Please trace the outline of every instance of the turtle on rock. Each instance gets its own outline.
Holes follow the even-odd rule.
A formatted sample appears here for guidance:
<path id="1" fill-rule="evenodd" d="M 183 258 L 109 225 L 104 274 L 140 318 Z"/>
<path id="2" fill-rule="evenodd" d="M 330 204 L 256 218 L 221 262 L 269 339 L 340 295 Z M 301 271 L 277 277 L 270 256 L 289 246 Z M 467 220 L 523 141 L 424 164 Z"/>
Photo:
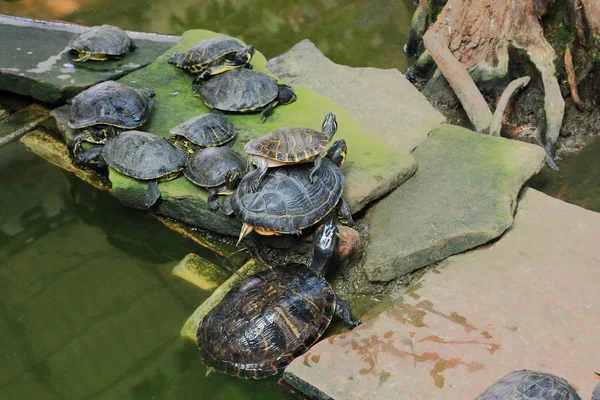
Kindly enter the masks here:
<path id="1" fill-rule="evenodd" d="M 205 81 L 194 81 L 193 90 L 209 108 L 230 112 L 250 113 L 262 110 L 260 120 L 264 123 L 277 105 L 289 104 L 296 100 L 296 95 L 290 86 L 283 84 L 278 84 L 276 80 L 263 73 L 244 68 L 240 68 L 224 73 Z"/>
<path id="2" fill-rule="evenodd" d="M 484 392 L 477 396 L 475 400 L 582 400 L 575 390 L 565 379 L 549 373 L 527 370 L 518 370 L 510 373 L 499 380 L 487 388 Z M 600 383 L 598 383 L 592 395 L 592 400 L 600 400 Z"/>
<path id="3" fill-rule="evenodd" d="M 263 183 L 257 192 L 252 192 L 246 182 L 252 178 L 249 173 L 241 180 L 236 190 L 229 196 L 224 199 L 222 206 L 223 212 L 228 215 L 233 214 L 243 222 L 238 243 L 248 234 L 253 231 L 263 235 L 301 234 L 302 230 L 316 224 L 337 207 L 337 214 L 345 225 L 354 225 L 350 208 L 342 196 L 344 185 L 344 176 L 339 167 L 345 159 L 347 148 L 344 140 L 337 140 L 329 149 L 326 156 L 316 174 L 317 179 L 311 184 L 312 165 L 303 164 L 290 168 L 279 168 L 269 169 L 263 179 Z"/>
<path id="4" fill-rule="evenodd" d="M 178 176 L 187 164 L 187 153 L 163 138 L 149 133 L 134 130 L 124 132 L 108 141 L 102 151 L 102 158 L 110 167 L 123 174 L 136 179 L 148 182 L 148 187 L 145 202 L 131 205 L 137 208 L 146 209 L 152 207 L 160 197 L 158 182 L 173 179 Z"/>
<path id="5" fill-rule="evenodd" d="M 249 154 L 248 161 L 249 168 L 252 164 L 257 167 L 249 174 L 248 183 L 252 192 L 257 190 L 268 168 L 315 161 L 309 175 L 310 181 L 314 183 L 315 173 L 321 165 L 322 156 L 326 153 L 326 147 L 336 132 L 338 127 L 335 114 L 327 113 L 323 121 L 321 132 L 308 128 L 292 128 L 288 127 L 275 130 L 259 138 L 249 141 L 245 146 L 245 151 Z"/>
<path id="6" fill-rule="evenodd" d="M 74 57 L 73 61 L 78 62 L 85 62 L 90 60 L 97 61 L 102 61 L 112 59 L 120 59 L 128 52 L 134 51 L 137 47 L 134 42 L 124 31 L 117 27 L 109 25 L 94 26 L 91 29 L 77 37 L 70 45 L 70 54 Z"/>
<path id="7" fill-rule="evenodd" d="M 193 117 L 187 120 L 170 130 L 170 134 L 174 135 L 173 142 L 177 145 L 186 149 L 188 153 L 192 154 L 201 148 L 210 147 L 215 147 L 225 145 L 230 146 L 237 135 L 237 131 L 234 125 L 228 121 L 225 115 L 221 111 L 211 110 L 211 112 Z"/>
<path id="8" fill-rule="evenodd" d="M 168 62 L 193 74 L 198 74 L 197 80 L 203 80 L 210 76 L 219 74 L 239 67 L 248 66 L 254 54 L 255 49 L 253 45 L 245 46 L 233 38 L 222 36 L 197 41 L 186 53 L 178 53 L 174 54 L 169 58 Z"/>
<path id="9" fill-rule="evenodd" d="M 279 374 L 294 359 L 309 349 L 323 334 L 334 317 L 341 319 L 347 328 L 351 329 L 359 325 L 362 321 L 352 319 L 349 304 L 338 297 L 324 277 L 333 262 L 333 256 L 339 241 L 338 230 L 333 221 L 321 227 L 316 236 L 314 244 L 314 253 L 310 265 L 294 264 L 271 269 L 249 276 L 227 293 L 220 303 L 205 315 L 200 322 L 197 331 L 197 342 L 202 358 L 209 368 L 240 377 L 257 379 Z"/>
<path id="10" fill-rule="evenodd" d="M 88 164 L 93 157 L 81 157 L 83 141 L 95 144 L 105 144 L 108 138 L 115 136 L 123 130 L 131 130 L 142 126 L 149 117 L 153 102 L 154 92 L 149 89 L 138 89 L 113 81 L 105 81 L 89 88 L 75 96 L 71 102 L 71 112 L 68 126 L 76 130 L 74 135 L 68 142 L 69 153 L 77 164 Z"/>
<path id="11" fill-rule="evenodd" d="M 242 156 L 228 147 L 210 147 L 196 152 L 190 159 L 187 166 L 184 171 L 186 178 L 195 184 L 208 190 L 210 194 L 207 199 L 208 207 L 213 211 L 218 210 L 217 195 L 230 195 L 234 189 L 236 184 L 245 171 L 245 166 L 246 162 Z"/>

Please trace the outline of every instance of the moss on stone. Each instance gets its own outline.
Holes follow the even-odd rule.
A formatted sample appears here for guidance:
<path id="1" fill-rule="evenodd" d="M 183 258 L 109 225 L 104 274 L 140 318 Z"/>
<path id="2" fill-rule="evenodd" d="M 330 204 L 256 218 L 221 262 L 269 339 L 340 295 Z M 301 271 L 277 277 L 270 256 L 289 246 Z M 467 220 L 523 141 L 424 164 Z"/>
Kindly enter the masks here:
<path id="1" fill-rule="evenodd" d="M 220 268 L 209 261 L 193 253 L 189 253 L 173 270 L 173 274 L 195 285 L 204 290 L 213 290 L 228 279 L 228 274 Z"/>

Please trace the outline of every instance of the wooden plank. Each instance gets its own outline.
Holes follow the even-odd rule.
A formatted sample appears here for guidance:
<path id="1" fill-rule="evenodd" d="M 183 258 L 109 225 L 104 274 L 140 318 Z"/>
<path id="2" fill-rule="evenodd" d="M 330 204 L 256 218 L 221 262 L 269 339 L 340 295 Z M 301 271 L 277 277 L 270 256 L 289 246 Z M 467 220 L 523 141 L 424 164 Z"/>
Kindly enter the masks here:
<path id="1" fill-rule="evenodd" d="M 33 103 L 10 115 L 5 117 L 0 122 L 0 147 L 15 140 L 37 127 L 50 118 L 49 109 L 41 105 Z M 7 113 L 8 113 L 8 110 L 3 110 Z"/>

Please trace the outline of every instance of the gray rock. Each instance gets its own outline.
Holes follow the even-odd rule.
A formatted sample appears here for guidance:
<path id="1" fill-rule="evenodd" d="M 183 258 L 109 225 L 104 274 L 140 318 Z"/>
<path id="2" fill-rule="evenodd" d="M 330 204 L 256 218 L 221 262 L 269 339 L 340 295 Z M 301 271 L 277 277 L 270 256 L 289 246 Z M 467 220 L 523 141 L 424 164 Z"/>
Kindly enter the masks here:
<path id="1" fill-rule="evenodd" d="M 419 169 L 415 176 L 373 207 L 369 213 L 370 238 L 366 250 L 364 267 L 370 281 L 389 281 L 452 255 L 485 243 L 497 237 L 511 225 L 519 191 L 524 182 L 540 170 L 544 162 L 544 152 L 539 146 L 478 134 L 463 128 L 447 125 L 443 125 L 432 132 L 428 139 L 413 153 L 419 164 Z"/>
<path id="2" fill-rule="evenodd" d="M 90 28 L 75 25 L 31 20 L 0 15 L 0 55 L 0 90 L 26 95 L 44 102 L 57 103 L 73 96 L 86 88 L 102 81 L 119 78 L 150 63 L 178 41 L 179 37 L 145 33 L 127 32 L 139 48 L 126 55 L 123 59 L 103 62 L 73 63 L 67 47 L 72 40 Z"/>
<path id="3" fill-rule="evenodd" d="M 304 39 L 284 54 L 270 60 L 267 65 L 268 69 L 290 84 L 309 86 L 321 94 L 329 97 L 349 110 L 363 122 L 377 132 L 379 137 L 387 144 L 399 150 L 411 151 L 422 142 L 431 130 L 445 121 L 445 117 L 431 106 L 424 97 L 397 69 L 355 68 L 336 64 L 323 55 L 310 40 Z"/>

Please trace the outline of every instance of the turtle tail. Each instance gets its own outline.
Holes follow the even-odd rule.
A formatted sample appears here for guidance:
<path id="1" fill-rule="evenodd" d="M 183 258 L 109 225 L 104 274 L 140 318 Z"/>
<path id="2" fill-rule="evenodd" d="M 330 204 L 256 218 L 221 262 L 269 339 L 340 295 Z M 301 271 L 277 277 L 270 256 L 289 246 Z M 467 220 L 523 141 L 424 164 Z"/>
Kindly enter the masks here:
<path id="1" fill-rule="evenodd" d="M 168 63 L 176 65 L 176 66 L 181 68 L 184 60 L 185 58 L 185 54 L 183 53 L 177 53 L 175 54 L 174 54 L 169 58 Z"/>

